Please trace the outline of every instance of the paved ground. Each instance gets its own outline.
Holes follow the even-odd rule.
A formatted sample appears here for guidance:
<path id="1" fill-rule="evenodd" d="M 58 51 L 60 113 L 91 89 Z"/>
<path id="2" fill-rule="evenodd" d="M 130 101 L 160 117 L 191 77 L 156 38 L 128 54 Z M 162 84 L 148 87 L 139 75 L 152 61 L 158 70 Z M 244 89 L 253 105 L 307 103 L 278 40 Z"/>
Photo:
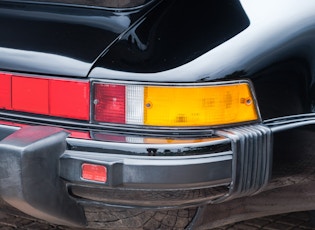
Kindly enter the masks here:
<path id="1" fill-rule="evenodd" d="M 315 229 L 311 225 L 310 217 L 309 212 L 301 212 L 297 213 L 292 213 L 261 218 L 260 218 L 233 224 L 234 225 L 229 225 L 221 228 L 217 228 L 214 230 L 256 230 L 260 229 L 265 230 L 304 230 L 309 229 L 307 230 Z"/>
<path id="2" fill-rule="evenodd" d="M 256 230 L 260 229 L 265 230 L 308 230 L 315 229 L 311 227 L 310 216 L 308 212 L 300 212 L 298 213 L 293 213 L 268 217 L 260 218 L 234 224 L 214 229 L 217 230 Z M 18 229 L 25 230 L 38 230 L 36 229 L 45 230 L 74 230 L 73 228 L 69 228 L 65 227 L 47 224 L 46 222 L 40 221 L 35 221 L 32 219 L 25 216 L 23 217 L 18 217 L 9 211 L 10 212 L 4 212 L 0 211 L 0 230 L 14 230 Z"/>

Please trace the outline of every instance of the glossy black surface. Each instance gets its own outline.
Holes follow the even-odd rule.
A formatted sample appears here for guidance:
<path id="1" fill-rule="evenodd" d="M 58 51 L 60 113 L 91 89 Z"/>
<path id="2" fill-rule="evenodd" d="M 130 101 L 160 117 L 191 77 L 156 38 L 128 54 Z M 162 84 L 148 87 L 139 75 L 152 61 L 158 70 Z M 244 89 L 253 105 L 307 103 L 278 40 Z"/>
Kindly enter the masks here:
<path id="1" fill-rule="evenodd" d="M 188 62 L 219 45 L 237 34 L 249 25 L 249 21 L 238 0 L 220 1 L 222 0 L 205 1 L 201 1 L 195 4 L 187 0 L 169 0 L 163 2 L 144 19 L 135 24 L 119 41 L 111 47 L 104 57 L 97 62 L 95 66 L 113 69 L 134 72 L 156 72 L 161 71 L 179 66 Z"/>
<path id="2" fill-rule="evenodd" d="M 188 156 L 196 156 L 204 154 L 214 154 L 219 153 L 226 152 L 231 150 L 231 144 L 227 140 L 215 141 L 215 138 L 206 140 L 200 140 L 200 143 L 196 143 L 196 139 L 187 139 L 185 144 L 185 139 L 155 138 L 156 143 L 146 143 L 143 137 L 135 136 L 122 136 L 121 134 L 120 139 L 124 138 L 126 140 L 117 140 L 119 138 L 118 136 L 110 135 L 117 139 L 115 140 L 109 140 L 101 139 L 103 140 L 92 138 L 98 141 L 82 141 L 84 140 L 73 141 L 69 140 L 68 142 L 70 150 L 81 152 L 89 152 L 108 153 L 122 155 L 131 155 L 157 157 Z M 143 142 L 128 142 L 128 139 L 139 140 Z M 157 141 L 164 142 L 164 145 L 160 143 Z M 168 140 L 171 144 L 166 144 Z"/>
<path id="3" fill-rule="evenodd" d="M 270 66 L 248 77 L 250 77 L 253 83 L 258 100 L 258 104 L 260 109 L 263 120 L 296 114 L 310 113 L 312 110 L 312 106 L 314 99 L 314 93 L 311 92 L 311 77 L 309 71 L 309 67 L 306 62 L 300 59 L 289 59 Z"/>
<path id="4" fill-rule="evenodd" d="M 41 4 L 37 4 L 18 2 L 0 1 L 0 28 L 1 32 L 0 41 L 0 69 L 10 71 L 15 71 L 31 73 L 38 73 L 52 75 L 64 75 L 78 77 L 86 77 L 96 58 L 124 31 L 141 15 L 140 10 L 145 11 L 145 8 L 132 11 L 118 12 L 80 7 L 74 7 L 58 5 Z"/>
<path id="5" fill-rule="evenodd" d="M 120 1 L 102 0 L 98 0 L 94 1 L 88 0 L 42 0 L 42 2 L 49 2 L 60 3 L 73 4 L 88 5 L 92 6 L 109 7 L 113 7 L 117 8 L 124 7 L 134 7 L 145 4 L 146 3 L 150 1 L 151 0 L 138 0 L 124 1 Z M 25 1 L 34 2 L 34 0 L 18 0 L 21 1 Z"/>
<path id="6" fill-rule="evenodd" d="M 153 2 L 146 7 L 131 11 L 113 11 L 106 9 L 59 5 L 23 3 L 23 1 L 0 1 L 0 27 L 2 32 L 0 38 L 0 69 L 11 71 L 38 73 L 48 75 L 83 77 L 115 79 L 167 82 L 193 82 L 250 78 L 253 82 L 257 95 L 258 103 L 263 119 L 294 114 L 311 112 L 314 107 L 315 96 L 311 70 L 312 66 L 314 29 L 313 23 L 307 10 L 312 6 L 304 6 L 297 8 L 297 12 L 303 12 L 300 17 L 293 18 L 286 14 L 267 17 L 248 1 L 203 1 L 195 5 L 188 1 L 170 0 Z M 260 3 L 261 11 L 266 12 L 269 3 Z M 157 72 L 178 65 L 182 66 L 166 71 Z M 277 23 L 278 16 L 287 19 Z M 121 35 L 120 42 L 111 43 Z M 116 72 L 107 68 L 117 68 Z M 203 52 L 207 53 L 196 59 Z M 152 73 L 136 73 L 156 71 Z M 281 4 L 277 3 L 276 10 Z M 278 31 L 287 31 L 282 34 Z"/>

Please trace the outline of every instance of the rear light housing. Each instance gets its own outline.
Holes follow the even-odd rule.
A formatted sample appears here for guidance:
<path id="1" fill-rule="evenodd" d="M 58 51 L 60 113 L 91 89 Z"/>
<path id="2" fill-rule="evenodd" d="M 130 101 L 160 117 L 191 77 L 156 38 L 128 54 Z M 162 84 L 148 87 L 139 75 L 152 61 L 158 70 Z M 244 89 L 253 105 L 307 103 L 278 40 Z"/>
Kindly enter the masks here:
<path id="1" fill-rule="evenodd" d="M 212 126 L 258 121 L 260 118 L 255 99 L 248 81 L 233 81 L 229 82 L 202 84 L 183 84 L 161 85 L 132 84 L 97 82 L 93 82 L 94 95 L 93 102 L 94 106 L 93 113 L 94 122 L 101 123 L 112 123 L 134 125 L 174 127 L 189 127 Z"/>

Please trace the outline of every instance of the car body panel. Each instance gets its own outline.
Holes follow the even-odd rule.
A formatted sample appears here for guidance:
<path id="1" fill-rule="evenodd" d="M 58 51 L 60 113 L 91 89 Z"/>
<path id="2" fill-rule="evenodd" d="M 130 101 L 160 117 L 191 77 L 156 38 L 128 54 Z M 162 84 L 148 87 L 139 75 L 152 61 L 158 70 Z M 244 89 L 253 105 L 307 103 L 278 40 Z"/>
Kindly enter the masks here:
<path id="1" fill-rule="evenodd" d="M 1 52 L 0 62 L 2 70 L 30 73 L 34 73 L 59 76 L 86 77 L 92 67 L 94 62 L 102 52 L 124 32 L 138 18 L 147 10 L 147 8 L 131 10 L 127 12 L 116 12 L 111 10 L 95 9 L 86 9 L 83 7 L 71 7 L 63 5 L 36 4 L 32 3 L 1 1 L 0 6 L 0 13 L 2 29 L 2 34 L 0 42 Z"/>
<path id="2" fill-rule="evenodd" d="M 146 216 L 139 220 L 137 212 L 154 216 L 164 209 L 168 218 L 177 218 L 172 228 L 214 227 L 225 221 L 240 220 L 260 215 L 280 213 L 292 207 L 292 211 L 310 209 L 315 205 L 279 202 L 275 204 L 282 207 L 265 210 L 257 205 L 252 209 L 253 215 L 247 215 L 247 209 L 235 209 L 230 218 L 224 207 L 232 208 L 240 204 L 252 206 L 256 196 L 260 199 L 266 194 L 266 200 L 272 205 L 272 194 L 278 197 L 277 189 L 286 190 L 292 198 L 299 190 L 293 184 L 308 183 L 313 178 L 314 132 L 315 116 L 313 112 L 315 99 L 314 82 L 314 19 L 315 1 L 305 0 L 302 5 L 298 0 L 260 1 L 253 0 L 203 1 L 196 6 L 188 0 L 152 1 L 142 6 L 125 9 L 73 5 L 62 3 L 5 0 L 0 3 L 0 24 L 3 34 L 0 38 L 0 68 L 2 76 L 9 74 L 37 80 L 43 78 L 75 81 L 83 77 L 90 90 L 90 119 L 82 120 L 33 113 L 0 108 L 0 171 L 3 177 L 0 181 L 0 196 L 9 204 L 25 212 L 29 209 L 32 216 L 59 224 L 125 228 L 166 228 L 160 220 L 147 226 Z M 114 85 L 186 87 L 213 86 L 245 83 L 253 97 L 252 104 L 257 116 L 250 121 L 201 127 L 166 127 L 104 122 L 94 122 L 94 82 L 106 85 Z M 90 164 L 105 171 L 106 181 L 89 180 L 83 176 L 83 164 Z M 32 183 L 39 187 L 56 183 L 56 188 L 50 192 L 32 194 Z M 64 207 L 61 201 L 65 199 L 76 214 L 55 214 Z M 53 196 L 50 200 L 53 204 L 45 206 L 43 201 L 47 193 Z M 54 147 L 44 144 L 55 132 L 59 135 L 50 142 Z M 41 171 L 51 179 L 41 184 Z M 63 129 L 76 134 L 81 135 L 68 137 Z M 215 220 L 208 217 L 211 213 L 218 213 Z M 7 167 L 9 161 L 15 164 L 15 168 Z M 115 226 L 112 216 L 120 222 Z M 243 97 L 235 103 L 245 103 Z M 33 159 L 39 163 L 32 168 Z M 312 189 L 313 185 L 308 185 L 305 189 Z M 117 98 L 111 98 L 115 105 Z"/>
<path id="3" fill-rule="evenodd" d="M 192 4 L 188 1 L 163 1 L 151 12 L 144 18 L 131 27 L 116 43 L 112 45 L 107 53 L 96 62 L 95 66 L 101 68 L 119 70 L 124 70 L 125 72 L 148 73 L 159 72 L 177 67 L 187 63 L 193 60 L 197 57 L 220 45 L 242 31 L 249 25 L 249 21 L 239 2 L 237 1 L 218 1 L 207 2 L 203 1 L 197 4 Z"/>
<path id="4" fill-rule="evenodd" d="M 105 78 L 126 79 L 140 80 L 166 82 L 184 82 L 207 81 L 220 79 L 233 76 L 241 76 L 249 77 L 254 73 L 275 63 L 290 57 L 306 58 L 310 64 L 313 64 L 314 47 L 312 42 L 314 29 L 313 10 L 315 6 L 313 1 L 305 1 L 302 6 L 298 1 L 278 1 L 275 3 L 272 1 L 252 1 L 242 0 L 241 3 L 250 22 L 248 27 L 222 44 L 218 45 L 214 48 L 197 58 L 187 63 L 172 69 L 151 73 L 142 73 L 126 72 L 103 68 L 96 66 L 91 72 L 90 77 L 101 78 Z"/>

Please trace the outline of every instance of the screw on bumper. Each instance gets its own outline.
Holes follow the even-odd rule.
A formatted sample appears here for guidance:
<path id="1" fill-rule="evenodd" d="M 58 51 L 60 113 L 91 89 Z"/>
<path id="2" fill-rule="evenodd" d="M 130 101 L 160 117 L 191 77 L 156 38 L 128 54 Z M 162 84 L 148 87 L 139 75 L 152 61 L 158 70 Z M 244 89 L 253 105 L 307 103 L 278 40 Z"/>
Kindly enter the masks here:
<path id="1" fill-rule="evenodd" d="M 0 142 L 0 195 L 7 202 L 18 209 L 35 217 L 59 224 L 72 225 L 85 225 L 84 211 L 80 204 L 80 197 L 69 191 L 73 186 L 80 189 L 91 188 L 97 188 L 101 196 L 94 199 L 110 205 L 159 208 L 199 205 L 218 202 L 233 198 L 256 193 L 266 185 L 270 176 L 272 152 L 272 138 L 270 129 L 261 125 L 253 125 L 216 131 L 216 138 L 206 140 L 198 143 L 170 144 L 139 144 L 100 142 L 67 138 L 67 133 L 61 129 L 50 127 L 25 127 L 18 130 L 14 130 Z M 121 146 L 136 153 L 142 149 L 184 149 L 189 152 L 193 146 L 194 151 L 192 155 L 180 156 L 140 156 L 119 154 L 116 147 Z M 82 165 L 90 163 L 106 166 L 107 172 L 107 181 L 103 183 L 88 181 L 82 178 Z M 99 145 L 98 148 L 104 147 L 108 152 L 75 151 L 67 148 L 67 143 L 71 145 Z M 143 200 L 141 196 L 136 199 L 132 198 L 139 191 L 145 193 L 158 192 L 163 198 L 165 194 L 171 199 L 159 200 L 152 196 L 152 200 Z M 223 186 L 227 187 L 222 194 L 211 195 L 209 189 Z M 111 197 L 104 197 L 106 188 L 116 192 Z M 216 145 L 229 145 L 229 148 L 218 152 Z M 188 195 L 184 191 L 191 191 L 197 196 Z M 203 188 L 205 190 L 203 198 L 199 193 Z M 86 197 L 80 196 L 87 202 L 89 201 Z M 200 150 L 199 155 L 195 150 Z M 183 194 L 182 198 L 177 194 Z"/>
<path id="2" fill-rule="evenodd" d="M 139 152 L 142 145 L 155 150 L 172 148 L 183 149 L 197 147 L 202 154 L 179 156 L 141 156 L 106 153 L 95 153 L 72 151 L 66 151 L 61 157 L 61 177 L 72 182 L 75 187 L 73 193 L 79 197 L 108 203 L 112 205 L 127 206 L 141 206 L 157 208 L 166 207 L 197 205 L 219 202 L 234 198 L 257 193 L 266 186 L 271 176 L 272 154 L 272 134 L 270 129 L 262 125 L 251 125 L 240 127 L 215 131 L 216 138 L 211 138 L 199 143 L 153 145 L 121 143 L 127 149 Z M 79 191 L 80 185 L 83 191 L 85 186 L 93 186 L 91 182 L 82 179 L 80 172 L 81 166 L 85 163 L 98 164 L 106 167 L 108 180 L 106 183 L 94 183 L 100 189 L 86 189 L 86 195 Z M 195 198 L 188 194 L 185 201 L 182 197 L 171 194 L 173 193 L 179 194 L 183 191 L 205 188 L 214 188 L 225 185 L 226 191 L 218 197 L 212 195 Z M 151 200 L 136 199 L 132 196 L 136 192 L 143 194 L 146 198 L 150 192 L 157 192 L 163 195 L 163 190 L 167 192 L 166 196 L 171 196 L 173 200 L 160 200 L 153 196 Z M 218 152 L 216 146 L 224 144 L 228 143 L 230 148 Z M 92 192 L 103 194 L 111 194 L 110 198 L 99 197 L 88 194 Z M 104 143 L 107 149 L 114 149 L 117 143 Z M 76 142 L 72 140 L 71 144 L 84 146 L 82 139 Z M 115 189 L 120 191 L 113 195 Z M 77 169 L 75 173 L 70 169 Z M 107 192 L 102 193 L 102 189 Z M 211 152 L 214 148 L 215 152 Z"/>

